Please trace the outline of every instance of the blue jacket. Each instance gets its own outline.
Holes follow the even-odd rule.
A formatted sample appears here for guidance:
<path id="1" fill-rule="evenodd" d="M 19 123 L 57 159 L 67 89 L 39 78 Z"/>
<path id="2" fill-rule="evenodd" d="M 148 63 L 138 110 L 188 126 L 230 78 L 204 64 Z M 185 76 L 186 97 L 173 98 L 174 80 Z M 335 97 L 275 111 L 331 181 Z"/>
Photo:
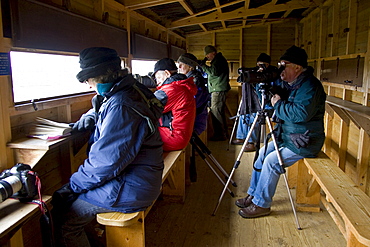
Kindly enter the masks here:
<path id="1" fill-rule="evenodd" d="M 281 85 L 288 91 L 288 98 L 277 101 L 274 107 L 276 116 L 283 122 L 277 125 L 281 128 L 280 133 L 278 137 L 282 142 L 280 146 L 287 147 L 294 152 L 305 157 L 314 157 L 318 154 L 322 147 L 325 139 L 324 126 L 324 119 L 326 94 L 321 83 L 313 74 L 313 67 L 308 67 L 297 79 L 296 83 L 290 87 L 284 80 Z M 302 134 L 306 132 L 306 130 L 310 130 L 309 137 L 310 139 L 307 147 L 298 149 L 293 143 L 290 137 L 290 133 L 298 133 Z"/>
<path id="2" fill-rule="evenodd" d="M 159 195 L 161 186 L 163 166 L 163 156 L 162 143 L 158 129 L 158 120 L 163 109 L 160 103 L 146 87 L 139 83 L 129 74 L 116 83 L 106 97 L 100 109 L 92 144 L 88 157 L 75 173 L 70 177 L 70 185 L 74 192 L 81 193 L 79 198 L 97 206 L 126 213 L 140 211 L 148 207 Z"/>
<path id="3" fill-rule="evenodd" d="M 196 70 L 191 70 L 190 72 L 185 75 L 189 78 L 193 77 L 194 82 L 196 85 L 198 89 L 196 96 L 195 94 L 196 104 L 196 116 L 194 126 L 194 131 L 199 135 L 206 129 L 207 125 L 208 112 L 207 108 L 208 102 L 210 99 L 210 95 L 208 91 L 207 85 L 207 81 L 202 75 L 200 71 Z"/>

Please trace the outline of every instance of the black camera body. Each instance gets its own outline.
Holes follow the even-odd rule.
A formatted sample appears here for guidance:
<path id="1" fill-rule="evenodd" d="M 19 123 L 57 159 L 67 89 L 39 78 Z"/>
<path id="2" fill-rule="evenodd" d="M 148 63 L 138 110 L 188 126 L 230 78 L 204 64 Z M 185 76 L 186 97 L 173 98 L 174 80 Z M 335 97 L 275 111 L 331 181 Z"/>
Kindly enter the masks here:
<path id="1" fill-rule="evenodd" d="M 32 171 L 30 166 L 22 163 L 18 163 L 10 169 L 3 171 L 0 175 L 0 202 L 2 202 L 8 198 L 11 197 L 19 199 L 21 201 L 31 201 L 38 193 L 36 181 L 37 177 L 36 173 Z"/>
<path id="2" fill-rule="evenodd" d="M 276 69 L 277 70 L 269 70 L 265 67 L 259 68 L 261 67 L 245 68 L 242 67 L 238 69 L 239 78 L 238 76 L 237 81 L 237 82 L 244 83 L 250 83 L 254 84 L 263 83 L 269 83 L 279 78 L 281 71 Z"/>

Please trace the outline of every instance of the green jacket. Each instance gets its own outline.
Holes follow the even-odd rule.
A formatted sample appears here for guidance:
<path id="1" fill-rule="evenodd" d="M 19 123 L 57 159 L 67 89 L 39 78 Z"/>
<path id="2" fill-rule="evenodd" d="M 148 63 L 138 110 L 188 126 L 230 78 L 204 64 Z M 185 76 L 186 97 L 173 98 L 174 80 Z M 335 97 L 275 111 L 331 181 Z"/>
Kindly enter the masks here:
<path id="1" fill-rule="evenodd" d="M 219 51 L 211 62 L 211 66 L 203 65 L 202 64 L 202 68 L 208 75 L 208 90 L 210 93 L 214 92 L 229 91 L 231 88 L 229 82 L 229 70 L 228 63 L 225 57 Z"/>
<path id="2" fill-rule="evenodd" d="M 290 87 L 286 82 L 283 82 L 283 87 L 289 90 L 289 95 L 287 100 L 278 100 L 274 106 L 276 116 L 283 121 L 280 127 L 281 132 L 279 138 L 282 142 L 279 146 L 287 147 L 294 152 L 305 157 L 314 157 L 318 154 L 322 147 L 325 139 L 324 126 L 324 119 L 326 94 L 321 83 L 313 74 L 313 68 L 308 66 L 308 69 L 299 76 L 296 83 Z M 298 133 L 302 134 L 306 132 L 306 130 L 310 130 L 309 137 L 310 139 L 307 147 L 298 149 L 294 144 L 290 138 L 290 133 Z"/>

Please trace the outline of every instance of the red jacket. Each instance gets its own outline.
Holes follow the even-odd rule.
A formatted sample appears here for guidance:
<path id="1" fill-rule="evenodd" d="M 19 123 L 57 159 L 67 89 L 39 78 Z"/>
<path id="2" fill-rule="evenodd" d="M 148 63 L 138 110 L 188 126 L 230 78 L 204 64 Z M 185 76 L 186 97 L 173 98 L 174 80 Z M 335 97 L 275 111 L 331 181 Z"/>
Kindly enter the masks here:
<path id="1" fill-rule="evenodd" d="M 157 87 L 157 91 L 155 93 L 156 97 L 161 101 L 164 106 L 163 116 L 160 120 L 160 126 L 159 128 L 161 137 L 164 144 L 162 150 L 167 151 L 179 150 L 186 147 L 190 140 L 193 130 L 196 113 L 196 107 L 195 96 L 197 92 L 197 88 L 193 81 L 193 78 L 186 78 L 186 76 L 181 74 L 175 74 L 164 82 L 161 86 Z"/>

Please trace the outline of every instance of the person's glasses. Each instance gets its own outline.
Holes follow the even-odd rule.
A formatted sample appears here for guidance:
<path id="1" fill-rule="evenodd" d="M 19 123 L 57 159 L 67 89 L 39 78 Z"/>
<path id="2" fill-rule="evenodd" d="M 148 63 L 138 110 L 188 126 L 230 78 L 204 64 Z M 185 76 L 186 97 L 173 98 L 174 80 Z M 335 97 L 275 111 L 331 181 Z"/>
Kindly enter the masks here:
<path id="1" fill-rule="evenodd" d="M 291 64 L 292 64 L 292 63 L 281 61 L 282 62 L 278 62 L 278 68 L 280 69 L 281 68 L 283 70 L 288 66 Z"/>

